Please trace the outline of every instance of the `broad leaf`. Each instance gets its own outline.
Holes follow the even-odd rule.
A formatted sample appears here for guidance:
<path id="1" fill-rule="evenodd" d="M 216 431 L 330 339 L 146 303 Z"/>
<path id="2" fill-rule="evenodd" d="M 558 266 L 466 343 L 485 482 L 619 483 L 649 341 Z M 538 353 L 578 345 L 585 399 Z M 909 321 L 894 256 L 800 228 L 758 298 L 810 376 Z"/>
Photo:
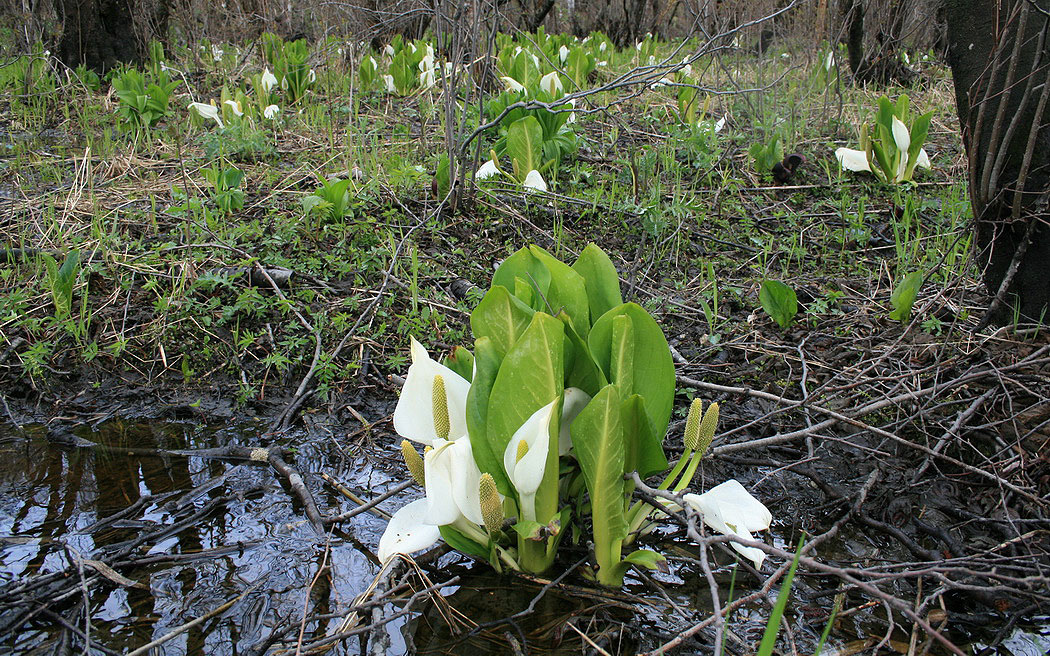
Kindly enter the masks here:
<path id="1" fill-rule="evenodd" d="M 673 403 L 675 380 L 674 367 L 667 342 L 660 327 L 642 307 L 633 303 L 626 303 L 608 311 L 595 322 L 588 337 L 588 344 L 593 357 L 611 383 L 618 382 L 612 376 L 613 323 L 616 316 L 627 316 L 631 321 L 634 344 L 632 383 L 629 388 L 643 396 L 645 409 L 655 435 L 662 435 L 666 433 Z"/>
<path id="2" fill-rule="evenodd" d="M 549 313 L 554 315 L 563 310 L 570 317 L 577 332 L 584 339 L 589 332 L 591 321 L 588 298 L 584 278 L 570 267 L 554 257 L 538 246 L 531 246 L 530 251 L 549 271 L 551 279 L 546 300 L 549 306 Z"/>
<path id="3" fill-rule="evenodd" d="M 599 580 L 605 584 L 616 584 L 615 580 L 610 581 L 608 577 L 622 577 L 622 572 L 617 572 L 621 557 L 621 544 L 627 533 L 627 525 L 624 513 L 624 454 L 623 433 L 620 419 L 621 405 L 616 386 L 611 384 L 603 388 L 581 412 L 572 424 L 571 433 L 575 451 L 585 478 L 591 503 L 595 554 L 599 567 Z"/>
<path id="4" fill-rule="evenodd" d="M 590 309 L 590 316 L 592 321 L 596 320 L 609 310 L 623 304 L 620 288 L 618 273 L 607 254 L 594 244 L 590 242 L 583 250 L 572 268 L 583 277 Z"/>
<path id="5" fill-rule="evenodd" d="M 563 312 L 556 317 L 564 322 L 566 331 L 564 368 L 566 373 L 565 387 L 577 387 L 592 396 L 609 382 L 595 361 L 585 340 L 581 338 L 571 324 L 568 316 Z"/>
<path id="6" fill-rule="evenodd" d="M 891 300 L 894 310 L 890 312 L 889 317 L 894 320 L 905 321 L 910 318 L 913 306 L 924 277 L 922 271 L 915 271 L 905 277 L 897 286 L 891 294 Z"/>
<path id="7" fill-rule="evenodd" d="M 771 318 L 782 328 L 786 328 L 797 313 L 798 306 L 796 293 L 787 285 L 781 282 L 772 280 L 764 280 L 761 286 L 759 297 L 762 307 Z"/>
<path id="8" fill-rule="evenodd" d="M 470 315 L 471 328 L 475 338 L 490 337 L 502 358 L 526 330 L 535 311 L 510 293 L 506 287 L 496 284 L 485 295 L 482 300 Z"/>
<path id="9" fill-rule="evenodd" d="M 506 152 L 512 162 L 514 175 L 521 182 L 530 171 L 540 169 L 542 164 L 542 154 L 543 132 L 541 125 L 534 116 L 526 116 L 510 125 L 507 132 L 506 143 Z"/>
<path id="10" fill-rule="evenodd" d="M 512 493 L 512 488 L 502 466 L 503 451 L 494 452 L 486 436 L 490 394 L 501 364 L 502 358 L 492 339 L 488 337 L 480 337 L 475 341 L 474 372 L 466 403 L 466 421 L 473 454 L 480 470 L 492 475 L 501 493 L 509 497 Z"/>
<path id="11" fill-rule="evenodd" d="M 644 408 L 644 400 L 640 395 L 634 394 L 623 401 L 621 417 L 623 426 L 625 450 L 625 472 L 637 471 L 640 477 L 644 478 L 663 471 L 667 469 L 668 462 L 662 446 L 662 435 L 656 435 L 653 431 Z"/>
<path id="12" fill-rule="evenodd" d="M 526 248 L 521 249 L 503 261 L 499 266 L 493 276 L 492 286 L 501 285 L 511 291 L 528 305 L 537 310 L 547 310 L 545 301 L 551 282 L 551 274 L 547 267 Z M 525 298 L 521 291 L 523 287 L 531 291 L 531 297 Z"/>

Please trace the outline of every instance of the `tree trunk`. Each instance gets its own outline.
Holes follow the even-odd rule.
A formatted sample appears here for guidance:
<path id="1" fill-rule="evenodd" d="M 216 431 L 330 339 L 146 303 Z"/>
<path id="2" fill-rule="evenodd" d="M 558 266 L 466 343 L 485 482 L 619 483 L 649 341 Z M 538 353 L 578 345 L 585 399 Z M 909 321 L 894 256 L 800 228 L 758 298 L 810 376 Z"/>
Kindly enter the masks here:
<path id="1" fill-rule="evenodd" d="M 63 20 L 63 30 L 57 53 L 61 61 L 71 68 L 82 64 L 100 74 L 122 63 L 134 63 L 141 60 L 141 46 L 135 32 L 133 20 L 134 0 L 56 0 L 57 8 Z"/>
<path id="2" fill-rule="evenodd" d="M 984 268 L 984 280 L 993 299 L 984 322 L 1004 323 L 1014 320 L 1047 322 L 1050 305 L 1050 101 L 1050 0 L 946 0 L 950 64 L 953 75 L 958 112 L 969 163 L 969 188 L 976 226 L 976 248 Z"/>

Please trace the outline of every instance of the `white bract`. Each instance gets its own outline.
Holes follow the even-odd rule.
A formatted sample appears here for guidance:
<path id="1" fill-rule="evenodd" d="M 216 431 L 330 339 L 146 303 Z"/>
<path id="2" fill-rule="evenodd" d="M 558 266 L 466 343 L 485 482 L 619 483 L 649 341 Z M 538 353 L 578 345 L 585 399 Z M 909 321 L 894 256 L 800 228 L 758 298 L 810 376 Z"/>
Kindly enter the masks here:
<path id="1" fill-rule="evenodd" d="M 269 92 L 278 85 L 278 80 L 268 68 L 265 68 L 260 80 L 261 85 L 264 91 Z"/>
<path id="2" fill-rule="evenodd" d="M 533 169 L 528 172 L 522 184 L 525 188 L 544 192 L 548 191 L 547 185 L 542 176 L 538 170 Z"/>
<path id="3" fill-rule="evenodd" d="M 526 92 L 526 88 L 523 85 L 513 78 L 508 76 L 501 76 L 501 80 L 509 91 L 517 93 L 521 93 Z"/>
<path id="4" fill-rule="evenodd" d="M 557 72 L 553 71 L 543 76 L 540 80 L 540 88 L 552 97 L 563 92 L 563 85 Z"/>
<path id="5" fill-rule="evenodd" d="M 563 65 L 567 61 L 570 51 L 564 44 L 559 49 L 559 60 Z"/>
<path id="6" fill-rule="evenodd" d="M 705 524 L 712 529 L 724 535 L 734 535 L 747 540 L 753 540 L 751 532 L 769 529 L 772 518 L 770 511 L 756 499 L 735 479 L 731 479 L 702 494 L 687 494 L 682 498 L 700 514 Z M 761 568 L 765 555 L 760 549 L 731 542 L 732 547 L 742 555 L 752 561 L 757 569 Z"/>
<path id="7" fill-rule="evenodd" d="M 396 512 L 391 518 L 383 535 L 380 540 L 377 555 L 380 561 L 384 562 L 396 553 L 409 554 L 426 548 L 436 543 L 441 538 L 438 526 L 425 523 L 429 510 L 428 499 L 419 499 L 408 504 Z"/>
<path id="8" fill-rule="evenodd" d="M 485 523 L 481 511 L 479 486 L 481 473 L 474 459 L 469 438 L 453 441 L 437 440 L 424 457 L 425 486 L 429 508 L 427 522 L 440 526 L 455 523 L 464 518 L 477 525 Z"/>
<path id="9" fill-rule="evenodd" d="M 230 99 L 223 102 L 228 106 L 233 114 L 238 117 L 243 117 L 243 112 L 240 103 L 235 100 Z"/>
<path id="10" fill-rule="evenodd" d="M 411 356 L 412 360 L 404 386 L 393 415 L 393 425 L 396 432 L 404 438 L 429 445 L 441 438 L 456 440 L 467 435 L 466 418 L 466 400 L 470 385 L 468 381 L 447 367 L 431 359 L 425 348 L 412 337 L 411 342 Z M 436 376 L 441 376 L 446 391 L 449 432 L 446 436 L 438 435 L 435 426 L 433 394 Z"/>
<path id="11" fill-rule="evenodd" d="M 493 160 L 488 160 L 479 168 L 475 175 L 475 180 L 484 180 L 495 176 L 499 174 L 499 168 Z"/>
<path id="12" fill-rule="evenodd" d="M 513 435 L 504 452 L 504 467 L 511 482 L 519 495 L 521 518 L 528 521 L 536 521 L 535 500 L 536 493 L 543 479 L 550 443 L 549 427 L 556 402 L 552 402 L 535 411 Z"/>
<path id="13" fill-rule="evenodd" d="M 396 93 L 396 86 L 392 75 L 382 75 L 385 84 L 386 90 L 390 93 Z"/>
<path id="14" fill-rule="evenodd" d="M 268 105 L 263 111 L 263 115 L 265 119 L 272 120 L 278 116 L 280 109 L 277 105 Z"/>
<path id="15" fill-rule="evenodd" d="M 570 424 L 590 401 L 592 397 L 581 389 L 573 387 L 565 388 L 559 435 L 559 455 L 564 455 L 570 451 L 572 447 L 570 431 Z"/>
<path id="16" fill-rule="evenodd" d="M 188 106 L 190 110 L 194 111 L 203 118 L 214 120 L 220 128 L 225 127 L 221 119 L 218 108 L 212 104 L 208 104 L 196 102 L 192 102 Z"/>

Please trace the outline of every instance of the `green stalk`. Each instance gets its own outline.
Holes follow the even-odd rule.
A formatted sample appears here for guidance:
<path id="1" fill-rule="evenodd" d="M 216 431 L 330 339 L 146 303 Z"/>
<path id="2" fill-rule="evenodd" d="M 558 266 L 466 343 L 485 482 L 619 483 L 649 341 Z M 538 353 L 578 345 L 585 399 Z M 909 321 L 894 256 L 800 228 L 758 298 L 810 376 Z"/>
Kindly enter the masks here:
<path id="1" fill-rule="evenodd" d="M 687 448 L 683 454 L 679 459 L 665 480 L 661 484 L 658 489 L 661 490 L 667 490 L 675 479 L 681 472 L 685 466 L 687 461 L 692 454 L 692 449 Z"/>

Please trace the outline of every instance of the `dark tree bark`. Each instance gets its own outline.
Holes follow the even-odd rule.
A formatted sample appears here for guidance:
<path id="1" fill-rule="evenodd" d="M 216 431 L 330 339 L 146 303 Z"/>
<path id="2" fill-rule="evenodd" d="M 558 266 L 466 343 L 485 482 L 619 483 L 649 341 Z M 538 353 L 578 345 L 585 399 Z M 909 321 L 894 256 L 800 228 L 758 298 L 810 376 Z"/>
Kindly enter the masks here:
<path id="1" fill-rule="evenodd" d="M 63 30 L 57 54 L 60 60 L 68 66 L 75 67 L 82 64 L 101 74 L 122 63 L 134 63 L 141 60 L 141 46 L 135 33 L 133 20 L 134 0 L 56 0 L 56 7 L 63 20 Z"/>
<path id="2" fill-rule="evenodd" d="M 949 62 L 953 74 L 958 113 L 969 163 L 969 188 L 976 226 L 976 245 L 984 270 L 984 280 L 993 298 L 985 322 L 1005 323 L 1016 318 L 1029 321 L 1050 321 L 1050 159 L 1050 0 L 946 0 L 949 34 Z"/>
<path id="3" fill-rule="evenodd" d="M 865 22 L 866 6 L 864 0 L 845 0 L 841 6 L 846 25 L 846 42 L 850 69 L 857 83 L 871 82 L 883 86 L 896 83 L 906 86 L 914 81 L 915 73 L 903 64 L 900 55 L 903 45 L 904 21 L 909 4 L 904 0 L 891 0 L 888 4 L 889 10 L 881 25 L 872 25 L 870 20 Z M 875 30 L 874 36 L 867 45 L 872 47 L 866 48 L 866 35 L 871 29 Z"/>

